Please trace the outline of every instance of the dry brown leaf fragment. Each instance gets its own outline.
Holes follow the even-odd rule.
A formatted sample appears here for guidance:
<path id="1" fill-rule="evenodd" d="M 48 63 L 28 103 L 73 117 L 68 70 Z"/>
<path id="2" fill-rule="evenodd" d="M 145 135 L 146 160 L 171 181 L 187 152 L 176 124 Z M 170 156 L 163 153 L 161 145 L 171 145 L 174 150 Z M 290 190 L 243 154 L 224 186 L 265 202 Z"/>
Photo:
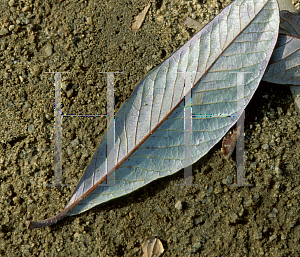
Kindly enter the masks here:
<path id="1" fill-rule="evenodd" d="M 161 256 L 164 251 L 163 245 L 162 244 L 160 240 L 154 237 L 149 237 L 151 238 L 146 238 L 143 242 L 141 246 L 141 252 L 140 257 L 157 257 Z"/>
<path id="2" fill-rule="evenodd" d="M 143 11 L 138 14 L 135 18 L 134 17 L 135 21 L 132 26 L 132 30 L 135 34 L 141 26 L 144 20 L 149 8 L 150 8 L 151 4 L 151 3 L 150 1 L 146 7 L 145 7 Z"/>
<path id="3" fill-rule="evenodd" d="M 229 158 L 234 150 L 236 145 L 237 139 L 239 137 L 241 129 L 241 125 L 240 125 L 234 130 L 233 134 L 232 132 L 228 132 L 225 136 L 222 141 L 222 145 L 221 152 L 226 160 L 227 160 L 228 162 Z"/>

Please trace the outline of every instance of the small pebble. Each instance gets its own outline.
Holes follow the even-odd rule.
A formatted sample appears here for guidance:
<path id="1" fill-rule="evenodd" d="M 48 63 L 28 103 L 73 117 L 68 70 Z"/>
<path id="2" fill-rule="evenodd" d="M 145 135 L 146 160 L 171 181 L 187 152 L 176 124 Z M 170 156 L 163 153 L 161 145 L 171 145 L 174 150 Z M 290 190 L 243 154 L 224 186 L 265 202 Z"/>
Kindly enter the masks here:
<path id="1" fill-rule="evenodd" d="M 203 222 L 203 218 L 201 217 L 196 219 L 195 220 L 195 225 L 197 225 Z"/>
<path id="2" fill-rule="evenodd" d="M 201 247 L 201 243 L 197 243 L 195 244 L 194 244 L 192 248 L 191 253 L 197 253 Z"/>
<path id="3" fill-rule="evenodd" d="M 207 191 L 209 194 L 213 192 L 213 187 L 209 185 L 207 189 Z"/>
<path id="4" fill-rule="evenodd" d="M 71 88 L 68 92 L 67 90 L 67 97 L 70 98 L 71 98 L 74 92 L 73 88 L 72 90 Z"/>
<path id="5" fill-rule="evenodd" d="M 10 25 L 9 27 L 9 31 L 10 31 L 14 30 L 15 26 L 14 25 Z"/>
<path id="6" fill-rule="evenodd" d="M 129 218 L 132 219 L 134 218 L 134 213 L 133 212 L 129 212 Z"/>
<path id="7" fill-rule="evenodd" d="M 41 69 L 39 65 L 33 65 L 32 69 L 31 67 L 31 73 L 33 77 L 34 75 L 34 77 L 39 75 L 41 73 Z"/>
<path id="8" fill-rule="evenodd" d="M 277 107 L 277 111 L 279 116 L 283 113 L 283 111 L 281 107 Z"/>
<path id="9" fill-rule="evenodd" d="M 34 131 L 34 125 L 32 124 L 28 126 L 28 131 L 29 133 L 33 133 Z"/>
<path id="10" fill-rule="evenodd" d="M 272 235 L 269 239 L 269 241 L 272 241 L 276 239 L 277 237 L 276 233 L 275 235 Z"/>
<path id="11" fill-rule="evenodd" d="M 281 175 L 282 174 L 282 170 L 278 167 L 280 166 L 276 166 L 274 170 L 277 176 Z"/>
<path id="12" fill-rule="evenodd" d="M 74 139 L 71 143 L 73 147 L 74 147 L 78 146 L 79 142 L 78 138 Z"/>
<path id="13" fill-rule="evenodd" d="M 156 18 L 157 22 L 162 23 L 164 21 L 164 17 L 161 15 Z"/>
<path id="14" fill-rule="evenodd" d="M 253 196 L 253 201 L 255 202 L 259 200 L 259 195 L 257 194 Z"/>
<path id="15" fill-rule="evenodd" d="M 53 46 L 50 44 L 48 45 L 46 45 L 43 50 L 44 50 L 44 52 L 47 58 L 48 57 L 52 55 L 52 50 Z"/>
<path id="16" fill-rule="evenodd" d="M 232 184 L 232 176 L 230 175 L 228 175 L 227 178 L 222 180 L 222 183 L 225 184 Z"/>
<path id="17" fill-rule="evenodd" d="M 0 31 L 0 36 L 2 36 L 8 34 L 9 32 L 7 28 L 2 28 Z"/>
<path id="18" fill-rule="evenodd" d="M 30 10 L 30 7 L 29 6 L 25 6 L 22 10 L 22 12 L 26 12 Z"/>
<path id="19" fill-rule="evenodd" d="M 15 5 L 15 0 L 10 0 L 8 3 L 10 7 L 11 5 L 11 7 Z"/>
<path id="20" fill-rule="evenodd" d="M 89 25 L 93 25 L 92 17 L 87 17 L 87 19 L 86 23 Z"/>
<path id="21" fill-rule="evenodd" d="M 230 212 L 230 222 L 232 223 L 236 223 L 237 219 L 238 219 L 238 215 L 235 213 L 231 211 Z"/>
<path id="22" fill-rule="evenodd" d="M 268 150 L 269 149 L 269 145 L 267 144 L 263 144 L 262 147 L 264 150 Z"/>
<path id="23" fill-rule="evenodd" d="M 19 204 L 21 199 L 19 198 L 21 197 L 17 196 L 13 198 L 13 202 L 16 204 Z"/>
<path id="24" fill-rule="evenodd" d="M 252 170 L 256 170 L 257 163 L 255 162 L 254 162 L 250 164 L 250 166 Z"/>
<path id="25" fill-rule="evenodd" d="M 271 211 L 268 215 L 269 218 L 275 218 L 276 217 L 276 213 L 272 212 Z"/>
<path id="26" fill-rule="evenodd" d="M 175 205 L 175 208 L 178 210 L 182 210 L 182 202 L 179 200 L 178 200 Z"/>

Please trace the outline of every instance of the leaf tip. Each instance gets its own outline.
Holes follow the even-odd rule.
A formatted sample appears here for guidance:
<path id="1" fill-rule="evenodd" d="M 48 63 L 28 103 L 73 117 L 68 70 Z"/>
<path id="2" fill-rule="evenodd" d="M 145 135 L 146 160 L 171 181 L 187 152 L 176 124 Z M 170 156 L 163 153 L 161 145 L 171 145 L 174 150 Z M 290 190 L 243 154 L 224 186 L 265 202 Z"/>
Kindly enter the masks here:
<path id="1" fill-rule="evenodd" d="M 30 229 L 30 224 L 32 223 L 28 220 L 26 220 L 25 223 L 27 225 L 27 229 Z"/>

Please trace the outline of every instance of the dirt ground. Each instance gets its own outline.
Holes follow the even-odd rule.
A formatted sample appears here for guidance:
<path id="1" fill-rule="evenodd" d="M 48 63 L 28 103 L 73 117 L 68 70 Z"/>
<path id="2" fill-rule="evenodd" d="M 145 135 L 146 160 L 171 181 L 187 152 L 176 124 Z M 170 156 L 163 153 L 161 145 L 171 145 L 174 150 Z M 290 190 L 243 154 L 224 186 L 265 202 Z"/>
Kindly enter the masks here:
<path id="1" fill-rule="evenodd" d="M 165 249 L 163 256 L 300 256 L 300 185 L 300 120 L 288 86 L 262 83 L 247 108 L 245 121 L 246 181 L 256 186 L 250 187 L 231 187 L 226 185 L 235 181 L 235 152 L 228 163 L 220 156 L 221 143 L 217 144 L 208 154 L 193 165 L 194 183 L 200 187 L 177 187 L 185 182 L 183 170 L 171 176 L 155 181 L 131 194 L 96 207 L 80 215 L 69 217 L 51 227 L 30 230 L 26 229 L 25 221 L 48 218 L 60 212 L 67 203 L 97 146 L 106 127 L 106 118 L 63 118 L 63 183 L 72 185 L 58 188 L 44 186 L 53 183 L 54 76 L 44 71 L 71 71 L 63 77 L 63 113 L 106 114 L 106 77 L 100 71 L 123 71 L 115 76 L 115 92 L 116 110 L 128 98 L 138 82 L 152 69 L 187 41 L 195 32 L 184 24 L 184 19 L 188 16 L 206 24 L 230 2 L 193 1 L 175 0 L 153 1 L 141 29 L 135 34 L 130 31 L 133 19 L 147 4 L 148 0 L 94 1 L 35 0 L 22 1 L 1 1 L 0 38 L 0 99 L 1 103 L 0 116 L 0 256 L 139 256 L 139 248 L 145 237 L 155 236 L 161 240 Z"/>

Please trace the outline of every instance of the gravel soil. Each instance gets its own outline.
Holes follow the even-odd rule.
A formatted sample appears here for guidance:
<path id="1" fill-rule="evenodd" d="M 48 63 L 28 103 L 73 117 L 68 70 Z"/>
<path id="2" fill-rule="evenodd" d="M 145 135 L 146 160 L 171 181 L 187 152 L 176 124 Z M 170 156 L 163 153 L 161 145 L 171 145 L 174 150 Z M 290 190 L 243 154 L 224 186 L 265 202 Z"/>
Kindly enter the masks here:
<path id="1" fill-rule="evenodd" d="M 153 68 L 160 63 L 188 40 L 196 32 L 183 24 L 186 17 L 206 23 L 228 5 L 228 1 L 213 1 L 153 0 L 143 25 L 135 35 L 130 29 L 135 17 L 148 4 L 146 0 L 81 1 L 25 0 L 0 1 L 0 104 L 0 256 L 139 256 L 141 243 L 147 237 L 154 236 L 160 239 L 165 249 L 163 256 L 300 256 L 300 120 L 288 86 L 271 84 L 262 82 L 246 110 L 245 127 L 246 181 L 255 186 L 231 187 L 227 185 L 235 181 L 235 151 L 228 163 L 220 154 L 220 142 L 204 157 L 193 165 L 193 182 L 201 186 L 177 187 L 185 182 L 183 170 L 171 176 L 157 180 L 133 193 L 98 206 L 82 214 L 66 218 L 53 226 L 39 229 L 27 230 L 25 221 L 47 219 L 63 210 L 84 171 L 106 128 L 106 118 L 67 117 L 63 121 L 63 183 L 72 185 L 56 188 L 45 184 L 53 184 L 54 114 L 54 76 L 45 71 L 70 71 L 63 75 L 63 113 L 74 114 L 106 114 L 106 76 L 99 71 L 123 71 L 115 76 L 116 111 L 129 96 L 139 81 Z"/>

